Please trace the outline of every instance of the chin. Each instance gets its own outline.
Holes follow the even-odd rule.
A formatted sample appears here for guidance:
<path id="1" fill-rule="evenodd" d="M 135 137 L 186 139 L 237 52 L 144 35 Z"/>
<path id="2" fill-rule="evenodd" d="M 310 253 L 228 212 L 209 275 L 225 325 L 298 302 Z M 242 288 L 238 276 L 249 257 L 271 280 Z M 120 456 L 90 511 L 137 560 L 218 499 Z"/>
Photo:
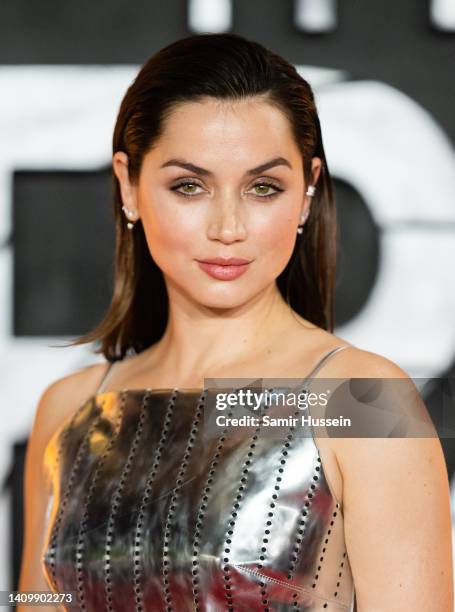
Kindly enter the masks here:
<path id="1" fill-rule="evenodd" d="M 218 293 L 217 295 L 198 294 L 193 296 L 196 301 L 203 306 L 209 308 L 215 308 L 219 309 L 234 308 L 241 306 L 248 300 L 248 298 L 235 291 L 226 291 Z"/>

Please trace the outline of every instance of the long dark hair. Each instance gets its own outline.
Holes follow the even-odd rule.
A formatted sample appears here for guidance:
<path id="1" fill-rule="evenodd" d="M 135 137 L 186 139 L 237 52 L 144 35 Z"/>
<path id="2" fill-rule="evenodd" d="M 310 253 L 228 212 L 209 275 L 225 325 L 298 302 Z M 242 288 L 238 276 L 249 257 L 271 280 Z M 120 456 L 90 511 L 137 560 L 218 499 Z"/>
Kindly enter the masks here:
<path id="1" fill-rule="evenodd" d="M 232 33 L 193 35 L 177 41 L 161 49 L 145 63 L 128 89 L 121 103 L 113 135 L 113 152 L 122 151 L 128 155 L 130 182 L 137 182 L 144 156 L 163 131 L 163 122 L 178 104 L 208 96 L 224 100 L 239 100 L 258 95 L 281 110 L 289 120 L 295 140 L 302 154 L 305 183 L 309 184 L 311 177 L 311 162 L 313 155 L 322 159 L 322 168 L 310 214 L 301 234 L 297 234 L 296 244 L 289 262 L 276 281 L 282 296 L 295 311 L 319 327 L 333 332 L 333 311 L 337 237 L 337 223 L 333 189 L 324 152 L 320 124 L 311 86 L 298 73 L 294 66 L 272 51 L 258 43 Z M 115 275 L 112 299 L 105 316 L 95 329 L 73 341 L 69 345 L 100 342 L 94 353 L 101 353 L 110 361 L 123 358 L 126 353 L 139 353 L 160 339 L 165 330 L 168 317 L 168 298 L 163 275 L 151 256 L 140 219 L 136 223 L 133 231 L 127 230 L 118 181 L 113 172 L 114 199 L 113 203 L 116 227 Z"/>

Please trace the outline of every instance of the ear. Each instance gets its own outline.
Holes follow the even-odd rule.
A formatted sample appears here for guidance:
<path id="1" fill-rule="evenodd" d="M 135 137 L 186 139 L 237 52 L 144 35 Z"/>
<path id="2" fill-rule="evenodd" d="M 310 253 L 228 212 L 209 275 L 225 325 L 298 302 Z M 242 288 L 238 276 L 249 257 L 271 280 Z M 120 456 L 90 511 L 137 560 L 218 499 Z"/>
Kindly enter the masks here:
<path id="1" fill-rule="evenodd" d="M 312 200 L 312 196 L 305 195 L 310 184 L 317 188 L 317 183 L 319 179 L 322 167 L 322 160 L 318 157 L 313 157 L 312 160 L 311 178 L 309 183 L 305 187 L 305 193 L 303 202 L 301 210 L 301 215 L 304 215 L 305 212 L 309 212 L 311 205 Z"/>
<path id="2" fill-rule="evenodd" d="M 122 203 L 132 214 L 128 216 L 128 220 L 133 221 L 138 219 L 139 215 L 137 205 L 136 188 L 130 181 L 128 173 L 128 156 L 122 151 L 117 151 L 113 156 L 112 160 L 113 170 L 119 182 Z"/>
<path id="3" fill-rule="evenodd" d="M 311 184 L 315 186 L 316 186 L 317 183 L 319 178 L 322 166 L 322 160 L 318 157 L 313 157 L 312 160 L 312 179 Z"/>

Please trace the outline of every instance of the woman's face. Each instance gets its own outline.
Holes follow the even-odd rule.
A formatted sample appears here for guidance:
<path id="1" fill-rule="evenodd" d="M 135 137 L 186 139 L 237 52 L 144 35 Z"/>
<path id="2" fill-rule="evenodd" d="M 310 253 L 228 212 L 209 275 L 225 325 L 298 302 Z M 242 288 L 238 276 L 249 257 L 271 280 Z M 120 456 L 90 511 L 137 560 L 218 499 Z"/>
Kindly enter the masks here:
<path id="1" fill-rule="evenodd" d="M 141 218 L 151 255 L 164 274 L 168 288 L 182 292 L 204 306 L 215 308 L 230 308 L 242 305 L 272 284 L 288 263 L 294 247 L 301 213 L 309 207 L 310 200 L 305 194 L 302 157 L 294 141 L 288 120 L 278 109 L 259 99 L 235 102 L 227 102 L 209 98 L 201 102 L 182 102 L 168 118 L 162 135 L 144 158 L 138 182 L 133 186 L 128 179 L 126 154 L 119 152 L 114 155 L 114 169 L 120 182 L 123 204 L 136 213 L 131 219 Z M 250 263 L 242 266 L 200 266 L 200 261 L 214 258 L 240 258 Z M 313 157 L 313 185 L 317 180 L 320 169 L 320 160 Z"/>

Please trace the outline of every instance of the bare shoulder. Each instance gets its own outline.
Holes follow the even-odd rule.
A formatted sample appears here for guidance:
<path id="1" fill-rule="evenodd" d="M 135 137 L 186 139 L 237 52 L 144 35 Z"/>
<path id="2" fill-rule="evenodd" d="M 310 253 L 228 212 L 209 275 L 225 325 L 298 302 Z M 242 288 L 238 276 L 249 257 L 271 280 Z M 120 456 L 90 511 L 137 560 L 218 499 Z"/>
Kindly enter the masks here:
<path id="1" fill-rule="evenodd" d="M 375 399 L 375 410 L 379 408 L 380 404 L 384 402 L 384 409 L 392 403 L 397 415 L 410 419 L 407 423 L 412 424 L 414 419 L 418 420 L 418 430 L 421 435 L 409 435 L 409 439 L 397 439 L 394 444 L 387 438 L 376 438 L 374 443 L 382 447 L 385 453 L 389 445 L 393 444 L 409 448 L 413 445 L 417 448 L 422 445 L 421 439 L 426 434 L 431 440 L 430 445 L 435 453 L 440 454 L 440 445 L 434 433 L 432 422 L 424 402 L 413 380 L 405 370 L 392 360 L 380 354 L 365 350 L 332 337 L 331 347 L 343 346 L 343 350 L 334 353 L 330 359 L 324 364 L 317 376 L 325 378 L 345 380 L 358 378 L 371 379 L 378 379 L 391 382 L 381 386 L 381 395 Z M 324 437 L 323 443 L 335 454 L 339 467 L 348 466 L 355 458 L 366 461 L 371 449 L 371 438 L 332 437 Z M 368 409 L 367 403 L 364 409 Z M 410 441 L 413 436 L 414 442 Z"/>
<path id="2" fill-rule="evenodd" d="M 320 376 L 330 378 L 382 377 L 393 378 L 407 378 L 408 374 L 396 363 L 382 355 L 360 348 L 334 333 L 312 324 L 301 317 L 298 317 L 300 324 L 291 328 L 290 334 L 287 338 L 287 353 L 291 355 L 292 362 L 296 364 L 299 371 L 296 376 L 303 375 L 308 371 L 308 364 L 317 364 L 324 356 L 341 347 L 343 350 L 335 352 L 328 360 L 324 361 Z M 302 373 L 302 362 L 305 366 Z"/>
<path id="3" fill-rule="evenodd" d="M 323 377 L 345 380 L 359 378 L 378 379 L 391 382 L 381 386 L 381 396 L 375 399 L 375 406 L 377 410 L 383 401 L 385 409 L 392 401 L 397 415 L 400 414 L 404 417 L 410 417 L 420 419 L 423 428 L 425 421 L 430 428 L 430 435 L 433 436 L 432 424 L 427 410 L 419 391 L 408 373 L 394 361 L 382 355 L 359 348 L 353 345 L 347 345 L 343 350 L 333 356 L 323 368 L 321 375 Z M 333 438 L 330 443 L 337 448 L 337 454 L 343 449 L 353 450 L 354 446 L 361 447 L 362 443 L 359 439 Z M 422 435 L 424 430 L 420 429 Z"/>
<path id="4" fill-rule="evenodd" d="M 333 347 L 339 346 L 343 346 L 344 350 L 330 360 L 324 368 L 324 375 L 328 377 L 353 378 L 405 378 L 410 379 L 408 373 L 392 360 L 382 355 L 362 349 L 358 347 L 340 339 L 340 341 L 333 341 Z"/>
<path id="5" fill-rule="evenodd" d="M 21 563 L 20 590 L 46 590 L 50 587 L 44 577 L 41 556 L 48 526 L 49 494 L 53 481 L 53 467 L 55 456 L 52 442 L 60 427 L 94 392 L 106 369 L 107 363 L 102 363 L 83 367 L 54 381 L 45 388 L 40 397 L 35 412 L 33 425 L 27 445 L 24 476 L 24 504 L 25 512 L 23 553 Z"/>
<path id="6" fill-rule="evenodd" d="M 334 454 L 341 474 L 346 544 L 354 577 L 360 609 L 376 608 L 377 602 L 381 600 L 381 609 L 446 610 L 453 600 L 450 504 L 448 473 L 438 435 L 420 436 L 407 435 L 400 437 L 341 437 L 325 438 Z M 426 409 L 412 380 L 406 371 L 393 361 L 381 355 L 354 347 L 350 347 L 335 354 L 322 375 L 344 378 L 376 378 L 401 379 L 400 384 L 387 386 L 395 397 L 401 398 L 401 390 L 406 389 L 404 409 L 412 413 Z M 423 568 L 421 562 L 422 558 L 428 561 Z"/>
<path id="7" fill-rule="evenodd" d="M 55 380 L 46 387 L 40 396 L 35 413 L 32 432 L 35 442 L 40 441 L 43 446 L 58 427 L 76 411 L 78 407 L 94 393 L 106 370 L 107 363 L 88 365 Z"/>
<path id="8" fill-rule="evenodd" d="M 404 491 L 410 482 L 406 475 L 413 474 L 413 486 L 422 488 L 426 486 L 425 479 L 438 483 L 440 495 L 445 496 L 448 481 L 447 470 L 441 444 L 423 399 L 413 380 L 406 371 L 393 361 L 382 355 L 350 346 L 339 353 L 339 359 L 329 363 L 323 376 L 339 378 L 378 378 L 391 380 L 392 384 L 386 386 L 383 401 L 392 402 L 396 411 L 404 417 L 409 417 L 407 435 L 400 437 L 353 437 L 339 437 L 327 438 L 327 442 L 334 453 L 341 471 L 345 489 L 344 496 L 347 490 L 357 494 L 361 483 L 376 481 L 390 481 L 390 475 L 400 473 L 403 477 L 400 485 Z M 396 386 L 392 379 L 401 379 Z M 380 404 L 380 399 L 374 403 L 377 408 Z M 418 429 L 412 430 L 414 422 Z"/>

